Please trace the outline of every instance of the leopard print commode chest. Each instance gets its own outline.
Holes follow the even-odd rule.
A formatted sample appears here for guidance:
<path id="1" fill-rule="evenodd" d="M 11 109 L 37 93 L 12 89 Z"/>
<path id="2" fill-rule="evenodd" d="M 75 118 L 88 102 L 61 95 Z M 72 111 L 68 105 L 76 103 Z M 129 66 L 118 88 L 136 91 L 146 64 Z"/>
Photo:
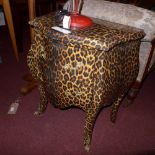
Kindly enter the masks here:
<path id="1" fill-rule="evenodd" d="M 53 15 L 49 14 L 49 15 L 37 18 L 30 23 L 35 27 L 36 34 L 27 58 L 28 65 L 33 76 L 38 82 L 40 93 L 40 103 L 38 109 L 35 114 L 39 115 L 45 111 L 49 101 L 55 106 L 59 108 L 65 108 L 73 106 L 80 108 L 86 112 L 86 117 L 84 131 L 84 145 L 86 150 L 89 150 L 90 146 L 94 123 L 98 113 L 102 107 L 109 105 L 112 107 L 111 114 L 111 119 L 114 123 L 116 115 L 122 99 L 129 87 L 136 78 L 138 73 L 139 65 L 139 53 L 140 39 L 144 37 L 144 32 L 130 27 L 124 27 L 120 25 L 104 21 L 103 25 L 95 24 L 83 30 L 72 31 L 71 34 L 64 34 L 50 28 L 54 25 Z"/>

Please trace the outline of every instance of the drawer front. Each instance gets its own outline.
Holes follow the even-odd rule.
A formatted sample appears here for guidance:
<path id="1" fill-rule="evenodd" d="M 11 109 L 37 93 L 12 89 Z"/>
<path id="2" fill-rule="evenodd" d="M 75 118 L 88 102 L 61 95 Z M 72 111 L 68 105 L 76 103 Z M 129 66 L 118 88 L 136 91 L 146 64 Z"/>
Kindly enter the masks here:
<path id="1" fill-rule="evenodd" d="M 45 68 L 42 69 L 44 73 L 46 84 L 46 89 L 48 90 L 49 96 L 53 96 L 52 100 L 54 99 L 56 102 L 57 106 L 64 108 L 72 105 L 80 107 L 84 107 L 85 103 L 89 105 L 92 101 L 93 87 L 93 67 L 95 60 L 95 59 L 94 55 L 95 51 L 90 49 L 84 48 L 82 49 L 77 46 L 67 46 L 54 42 L 51 46 L 50 51 L 47 55 L 47 59 L 45 63 L 47 64 Z"/>

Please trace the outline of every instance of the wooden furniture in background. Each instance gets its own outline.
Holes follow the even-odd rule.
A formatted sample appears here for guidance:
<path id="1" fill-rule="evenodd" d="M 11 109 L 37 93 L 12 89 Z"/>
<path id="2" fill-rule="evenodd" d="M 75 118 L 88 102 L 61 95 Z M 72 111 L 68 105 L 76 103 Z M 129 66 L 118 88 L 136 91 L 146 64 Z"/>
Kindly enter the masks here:
<path id="1" fill-rule="evenodd" d="M 24 85 L 22 87 L 20 91 L 21 93 L 25 95 L 33 90 L 37 85 L 36 81 L 32 78 L 31 74 L 28 74 L 24 76 L 23 79 L 28 82 L 29 83 L 27 83 Z M 33 20 L 36 16 L 36 1 L 34 0 L 28 0 L 28 6 L 29 16 L 29 20 Z M 34 37 L 34 31 L 32 27 L 30 27 L 30 31 L 31 43 Z"/>
<path id="2" fill-rule="evenodd" d="M 36 4 L 35 0 L 28 0 L 28 7 L 29 11 L 28 9 L 29 13 L 29 20 L 33 20 L 36 16 L 36 13 L 35 2 Z M 31 43 L 34 37 L 34 32 L 33 28 L 30 28 L 31 39 Z"/>
<path id="3" fill-rule="evenodd" d="M 16 58 L 17 62 L 19 61 L 18 49 L 17 46 L 15 33 L 14 28 L 12 17 L 12 13 L 11 11 L 10 4 L 9 0 L 0 0 L 0 6 L 1 4 L 4 10 L 4 12 L 6 19 L 10 35 L 13 47 L 13 51 Z"/>

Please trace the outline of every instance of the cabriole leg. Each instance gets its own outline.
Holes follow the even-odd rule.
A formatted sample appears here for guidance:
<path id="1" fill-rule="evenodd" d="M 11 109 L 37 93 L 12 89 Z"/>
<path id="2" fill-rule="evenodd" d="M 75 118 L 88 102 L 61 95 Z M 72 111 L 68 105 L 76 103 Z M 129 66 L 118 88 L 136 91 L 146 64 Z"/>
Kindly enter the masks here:
<path id="1" fill-rule="evenodd" d="M 86 123 L 85 121 L 84 134 L 84 146 L 86 151 L 89 152 L 91 143 L 93 129 L 97 114 L 98 110 L 96 109 L 91 109 L 90 111 L 89 109 L 86 115 L 86 121 L 85 119 Z"/>
<path id="2" fill-rule="evenodd" d="M 142 83 L 137 81 L 132 85 L 132 86 L 128 92 L 128 93 L 125 98 L 123 102 L 123 107 L 127 107 L 133 103 L 135 98 L 136 98 L 138 93 L 139 93 L 140 87 L 141 89 Z"/>
<path id="3" fill-rule="evenodd" d="M 35 115 L 40 115 L 45 111 L 47 107 L 48 101 L 44 88 L 42 84 L 39 84 L 38 88 L 40 93 L 40 103 L 39 103 L 37 111 L 33 114 Z"/>
<path id="4" fill-rule="evenodd" d="M 124 95 L 120 95 L 122 96 L 120 97 L 115 101 L 114 102 L 112 105 L 112 110 L 111 111 L 110 118 L 113 123 L 115 123 L 117 117 L 117 113 L 122 100 Z"/>

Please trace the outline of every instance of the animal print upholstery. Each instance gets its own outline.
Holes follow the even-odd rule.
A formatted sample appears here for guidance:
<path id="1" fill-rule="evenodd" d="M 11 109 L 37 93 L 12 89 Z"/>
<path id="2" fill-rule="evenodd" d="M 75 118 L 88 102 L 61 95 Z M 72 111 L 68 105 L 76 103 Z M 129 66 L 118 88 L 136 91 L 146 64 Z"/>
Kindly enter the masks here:
<path id="1" fill-rule="evenodd" d="M 95 24 L 85 29 L 72 31 L 71 34 L 64 34 L 50 28 L 54 25 L 54 20 L 52 14 L 37 18 L 29 23 L 34 26 L 36 33 L 35 38 L 27 57 L 27 62 L 33 77 L 38 81 L 40 93 L 40 103 L 35 114 L 39 115 L 45 111 L 48 103 L 48 101 L 58 108 L 65 108 L 74 106 L 80 108 L 86 112 L 86 117 L 84 131 L 84 145 L 86 150 L 89 150 L 91 142 L 93 127 L 98 113 L 102 107 L 112 104 L 111 119 L 114 123 L 117 112 L 124 94 L 128 89 L 131 84 L 137 77 L 139 65 L 139 51 L 140 41 L 144 36 L 144 32 L 127 26 L 125 27 L 121 25 L 107 22 L 105 21 L 103 25 Z"/>

